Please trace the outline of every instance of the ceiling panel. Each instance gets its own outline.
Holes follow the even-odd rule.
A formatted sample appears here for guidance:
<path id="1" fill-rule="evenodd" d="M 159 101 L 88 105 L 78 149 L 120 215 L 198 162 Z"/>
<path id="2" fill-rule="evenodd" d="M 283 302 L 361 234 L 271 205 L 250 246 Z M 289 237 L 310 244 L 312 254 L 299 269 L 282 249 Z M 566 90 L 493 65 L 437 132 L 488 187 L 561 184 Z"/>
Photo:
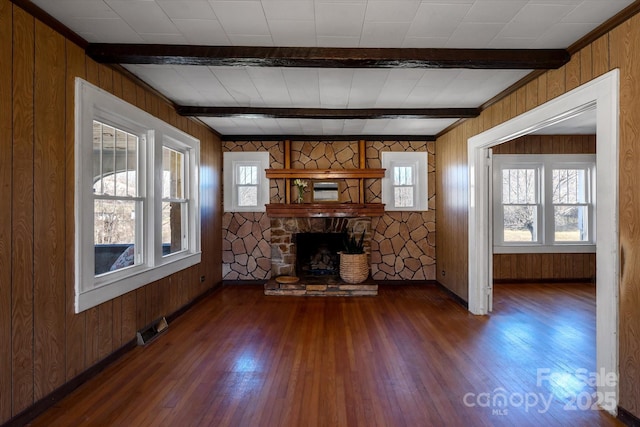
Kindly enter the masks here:
<path id="1" fill-rule="evenodd" d="M 634 0 L 31 0 L 90 43 L 140 43 L 224 46 L 274 46 L 321 47 L 524 49 L 565 49 L 630 4 Z M 527 75 L 531 70 L 421 69 L 347 69 L 218 67 L 163 65 L 124 65 L 127 69 L 178 105 L 229 107 L 354 108 L 477 108 Z M 338 120 L 231 118 L 202 118 L 220 134 L 332 134 L 341 133 L 429 135 L 436 134 L 451 124 L 455 119 L 421 120 L 414 119 Z"/>
<path id="2" fill-rule="evenodd" d="M 387 135 L 430 136 L 436 134 L 440 129 L 445 128 L 455 122 L 457 119 L 373 119 L 363 120 L 309 119 L 261 118 L 257 119 L 240 117 L 228 118 L 222 118 L 202 117 L 201 120 L 224 135 L 304 135 L 364 135 L 368 134 L 377 135 Z"/>

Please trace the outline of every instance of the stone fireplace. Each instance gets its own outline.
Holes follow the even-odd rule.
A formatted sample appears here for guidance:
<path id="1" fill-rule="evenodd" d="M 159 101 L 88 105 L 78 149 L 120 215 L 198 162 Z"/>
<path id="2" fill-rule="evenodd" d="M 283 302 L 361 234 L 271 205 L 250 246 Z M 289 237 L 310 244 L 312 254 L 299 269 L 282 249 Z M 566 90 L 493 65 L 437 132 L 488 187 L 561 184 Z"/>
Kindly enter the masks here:
<path id="1" fill-rule="evenodd" d="M 298 218 L 271 218 L 271 239 L 272 269 L 271 274 L 273 278 L 284 275 L 297 276 L 296 265 L 297 244 L 296 235 L 300 233 L 317 233 L 340 234 L 345 230 L 354 231 L 359 234 L 365 231 L 365 251 L 369 254 L 371 238 L 371 218 L 309 218 L 302 217 Z"/>
<path id="2" fill-rule="evenodd" d="M 269 295 L 377 295 L 377 286 L 371 282 L 360 284 L 347 284 L 341 281 L 339 275 L 339 259 L 337 252 L 342 249 L 342 240 L 344 231 L 359 235 L 364 232 L 365 253 L 370 253 L 372 231 L 370 217 L 333 217 L 311 218 L 306 217 L 290 218 L 273 217 L 271 221 L 271 251 L 272 259 L 271 279 L 265 286 L 265 293 Z M 274 280 L 280 276 L 295 276 L 300 279 L 298 283 L 282 285 Z"/>

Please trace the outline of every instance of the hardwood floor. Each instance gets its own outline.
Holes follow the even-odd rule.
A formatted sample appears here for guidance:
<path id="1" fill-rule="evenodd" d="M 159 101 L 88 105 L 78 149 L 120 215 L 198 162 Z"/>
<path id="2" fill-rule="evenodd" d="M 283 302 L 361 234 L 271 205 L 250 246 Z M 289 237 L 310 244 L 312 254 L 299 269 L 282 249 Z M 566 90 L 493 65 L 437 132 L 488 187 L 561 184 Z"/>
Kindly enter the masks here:
<path id="1" fill-rule="evenodd" d="M 435 286 L 381 286 L 377 297 L 330 298 L 265 297 L 261 287 L 247 286 L 226 287 L 205 299 L 170 325 L 169 331 L 147 346 L 136 348 L 34 421 L 32 426 L 459 426 L 614 426 L 623 424 L 601 411 L 584 409 L 594 390 L 580 382 L 577 369 L 595 370 L 595 289 L 589 285 L 496 285 L 495 312 L 487 317 L 474 317 Z M 537 383 L 537 369 L 547 369 L 553 380 Z M 498 406 L 499 394 L 507 398 L 506 405 Z"/>

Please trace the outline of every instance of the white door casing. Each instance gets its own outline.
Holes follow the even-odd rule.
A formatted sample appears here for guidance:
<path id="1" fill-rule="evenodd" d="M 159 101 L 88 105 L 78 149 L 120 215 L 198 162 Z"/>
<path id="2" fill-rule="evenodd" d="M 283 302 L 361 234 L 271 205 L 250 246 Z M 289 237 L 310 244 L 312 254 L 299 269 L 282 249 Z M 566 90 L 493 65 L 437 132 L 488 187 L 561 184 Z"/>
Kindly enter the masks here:
<path id="1" fill-rule="evenodd" d="M 619 205 L 618 201 L 619 125 L 619 71 L 616 69 L 521 115 L 473 137 L 468 140 L 469 212 L 469 260 L 468 269 L 469 291 L 469 309 L 473 314 L 484 315 L 490 311 L 489 297 L 492 285 L 491 265 L 492 251 L 486 243 L 492 231 L 490 213 L 490 181 L 485 169 L 488 148 L 573 117 L 595 107 L 597 124 L 596 137 L 596 344 L 596 371 L 601 375 L 605 373 L 619 379 L 618 360 L 618 299 L 620 274 L 619 267 Z M 614 415 L 617 411 L 618 382 L 598 383 L 597 390 L 600 396 L 608 396 L 600 405 Z"/>

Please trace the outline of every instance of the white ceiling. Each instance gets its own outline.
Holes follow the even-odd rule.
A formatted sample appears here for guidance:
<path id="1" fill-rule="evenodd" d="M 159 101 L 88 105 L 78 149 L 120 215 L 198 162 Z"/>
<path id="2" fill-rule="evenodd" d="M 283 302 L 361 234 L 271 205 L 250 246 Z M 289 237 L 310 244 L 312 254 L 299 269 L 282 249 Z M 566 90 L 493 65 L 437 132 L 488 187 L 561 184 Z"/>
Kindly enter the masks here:
<path id="1" fill-rule="evenodd" d="M 534 49 L 566 48 L 630 4 L 634 0 L 224 0 L 31 0 L 37 5 L 91 43 L 139 43 L 232 46 L 375 47 L 394 48 L 489 48 Z M 478 107 L 528 74 L 529 70 L 413 69 L 352 69 L 221 67 L 163 65 L 125 65 L 129 70 L 177 104 L 196 106 L 343 108 L 431 108 Z M 435 135 L 456 119 L 407 119 L 335 120 L 243 118 L 220 118 L 204 117 L 203 121 L 223 135 L 256 135 L 273 134 L 338 135 L 342 134 Z"/>

